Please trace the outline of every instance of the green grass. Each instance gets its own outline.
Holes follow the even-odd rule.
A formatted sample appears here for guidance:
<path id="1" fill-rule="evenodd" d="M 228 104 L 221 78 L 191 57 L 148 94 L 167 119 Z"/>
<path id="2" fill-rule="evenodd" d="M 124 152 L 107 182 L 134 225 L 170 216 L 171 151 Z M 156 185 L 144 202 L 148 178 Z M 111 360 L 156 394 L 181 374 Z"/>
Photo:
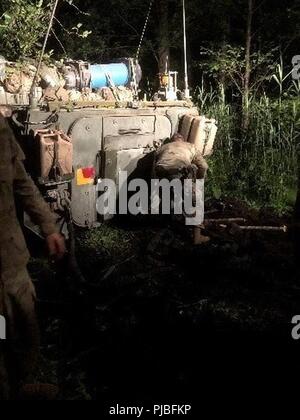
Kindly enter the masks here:
<path id="1" fill-rule="evenodd" d="M 204 95 L 203 91 L 199 89 L 197 98 L 200 112 L 217 120 L 219 129 L 216 140 L 215 151 L 209 162 L 210 168 L 207 183 L 207 195 L 217 198 L 223 196 L 239 198 L 256 207 L 270 207 L 278 213 L 288 212 L 294 204 L 296 195 L 297 181 L 297 154 L 299 139 L 300 107 L 300 96 L 291 97 L 287 95 L 280 98 L 271 99 L 264 95 L 258 99 L 252 98 L 250 102 L 250 123 L 246 132 L 241 129 L 241 120 L 242 110 L 240 106 L 226 103 L 224 95 L 213 92 Z"/>

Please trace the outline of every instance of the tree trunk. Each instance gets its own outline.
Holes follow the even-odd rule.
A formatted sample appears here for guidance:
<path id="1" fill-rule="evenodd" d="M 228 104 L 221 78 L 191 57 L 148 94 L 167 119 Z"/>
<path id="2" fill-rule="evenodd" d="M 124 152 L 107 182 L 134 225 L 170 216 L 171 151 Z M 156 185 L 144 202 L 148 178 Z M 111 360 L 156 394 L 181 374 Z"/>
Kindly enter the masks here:
<path id="1" fill-rule="evenodd" d="M 163 73 L 169 68 L 170 56 L 170 51 L 169 28 L 169 5 L 168 0 L 158 0 L 157 4 L 158 6 L 159 30 L 159 73 Z"/>
<path id="2" fill-rule="evenodd" d="M 221 29 L 222 31 L 222 43 L 221 50 L 225 52 L 226 51 L 226 47 L 229 42 L 231 30 L 231 19 L 230 14 L 224 14 L 222 17 Z M 227 85 L 226 81 L 228 76 L 223 71 L 220 76 L 220 80 L 219 84 L 220 92 L 223 101 L 225 104 L 225 100 L 227 89 Z"/>
<path id="3" fill-rule="evenodd" d="M 252 34 L 252 30 L 253 8 L 253 0 L 248 0 L 248 13 L 247 18 L 246 41 L 245 64 L 244 86 L 243 109 L 243 130 L 247 130 L 249 125 L 249 103 L 250 87 L 251 65 L 251 54 Z"/>

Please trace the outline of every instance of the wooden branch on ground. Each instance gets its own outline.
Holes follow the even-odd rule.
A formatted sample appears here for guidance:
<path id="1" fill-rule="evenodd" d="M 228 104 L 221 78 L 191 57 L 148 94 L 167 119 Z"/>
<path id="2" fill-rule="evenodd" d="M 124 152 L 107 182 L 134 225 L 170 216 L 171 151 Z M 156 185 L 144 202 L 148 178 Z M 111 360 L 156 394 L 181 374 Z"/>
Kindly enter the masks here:
<path id="1" fill-rule="evenodd" d="M 220 218 L 218 219 L 206 219 L 204 220 L 204 224 L 223 223 L 231 223 L 242 222 L 240 223 L 246 222 L 246 219 L 244 218 Z"/>
<path id="2" fill-rule="evenodd" d="M 239 230 L 252 231 L 265 231 L 282 232 L 287 233 L 288 229 L 288 227 L 284 225 L 284 226 L 277 227 L 271 226 L 240 226 L 236 225 L 236 226 Z"/>

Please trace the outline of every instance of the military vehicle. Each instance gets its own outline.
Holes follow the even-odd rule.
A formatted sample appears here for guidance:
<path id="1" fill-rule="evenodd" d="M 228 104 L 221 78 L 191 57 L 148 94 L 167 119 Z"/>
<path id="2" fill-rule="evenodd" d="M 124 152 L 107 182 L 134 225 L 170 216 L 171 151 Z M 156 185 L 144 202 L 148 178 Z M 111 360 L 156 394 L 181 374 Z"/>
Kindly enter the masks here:
<path id="1" fill-rule="evenodd" d="M 213 140 L 216 132 L 216 126 L 214 120 L 200 119 L 203 123 L 197 133 L 192 133 L 198 112 L 190 99 L 178 99 L 177 73 L 169 72 L 161 76 L 161 89 L 152 101 L 138 100 L 138 85 L 141 79 L 141 70 L 139 65 L 134 59 L 124 59 L 114 63 L 94 65 L 79 61 L 71 61 L 50 65 L 42 64 L 38 77 L 37 83 L 31 98 L 30 89 L 36 69 L 33 64 L 27 63 L 20 64 L 10 63 L 2 58 L 0 62 L 0 103 L 9 105 L 13 108 L 12 123 L 27 157 L 27 164 L 29 171 L 41 189 L 46 199 L 54 210 L 61 211 L 67 201 L 71 203 L 73 222 L 80 227 L 92 227 L 102 220 L 96 211 L 97 185 L 104 177 L 118 182 L 118 172 L 127 170 L 129 176 L 145 176 L 145 168 L 149 169 L 149 161 L 148 154 L 179 130 L 183 131 L 186 138 L 191 134 L 195 142 L 198 137 L 205 145 Z M 185 115 L 190 116 L 184 120 Z"/>
<path id="2" fill-rule="evenodd" d="M 151 100 L 145 97 L 140 99 L 139 84 L 143 75 L 137 58 L 124 58 L 111 63 L 92 64 L 87 62 L 68 60 L 50 63 L 43 62 L 43 50 L 39 62 L 31 59 L 21 63 L 11 63 L 0 56 L 0 104 L 10 105 L 13 109 L 12 124 L 27 158 L 27 168 L 52 208 L 61 215 L 67 207 L 71 211 L 73 222 L 79 227 L 92 227 L 110 216 L 101 217 L 96 210 L 97 188 L 103 179 L 112 179 L 118 184 L 118 174 L 122 171 L 127 171 L 129 177 L 147 177 L 147 170 L 151 175 L 151 157 L 156 148 L 177 131 L 181 131 L 187 140 L 198 144 L 206 155 L 211 153 L 214 138 L 217 130 L 215 121 L 200 117 L 189 96 L 187 72 L 186 51 L 185 47 L 185 92 L 180 92 L 177 86 L 178 74 L 167 69 L 160 77 L 160 89 Z M 55 7 L 48 30 L 49 35 L 55 11 Z M 30 221 L 26 219 L 26 224 L 32 228 Z"/>

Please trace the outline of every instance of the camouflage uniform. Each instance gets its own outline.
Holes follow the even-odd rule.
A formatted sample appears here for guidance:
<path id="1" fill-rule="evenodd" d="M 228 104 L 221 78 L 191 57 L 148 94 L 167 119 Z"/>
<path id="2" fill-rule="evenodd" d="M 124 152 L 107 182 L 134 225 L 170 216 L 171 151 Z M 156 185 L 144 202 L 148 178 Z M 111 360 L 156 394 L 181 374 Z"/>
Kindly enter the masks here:
<path id="1" fill-rule="evenodd" d="M 208 167 L 206 162 L 201 153 L 196 150 L 195 146 L 190 143 L 182 141 L 173 141 L 162 146 L 158 151 L 156 155 L 155 165 L 154 172 L 155 170 L 154 178 L 165 178 L 169 179 L 180 178 L 195 178 L 202 179 L 205 177 Z"/>
<path id="2" fill-rule="evenodd" d="M 169 142 L 164 144 L 156 153 L 153 171 L 152 178 L 161 180 L 164 179 L 171 181 L 178 179 L 183 183 L 186 179 L 190 179 L 193 181 L 192 186 L 192 202 L 195 207 L 197 200 L 197 188 L 196 179 L 204 179 L 208 168 L 208 166 L 202 154 L 196 148 L 193 144 L 185 141 L 181 135 L 175 134 Z M 154 194 L 152 196 L 152 209 L 158 210 L 161 202 L 161 192 L 160 195 Z M 171 190 L 171 201 L 175 199 L 173 190 Z M 176 140 L 177 137 L 181 140 Z M 180 216 L 179 219 L 183 220 Z"/>
<path id="3" fill-rule="evenodd" d="M 0 313 L 6 317 L 8 328 L 8 339 L 4 346 L 9 345 L 9 357 L 14 351 L 20 355 L 20 370 L 24 379 L 31 372 L 34 367 L 38 353 L 39 340 L 38 327 L 35 312 L 35 290 L 26 268 L 29 259 L 29 255 L 22 231 L 16 215 L 15 195 L 33 221 L 41 227 L 42 232 L 46 236 L 58 232 L 55 224 L 56 220 L 23 166 L 24 154 L 16 142 L 14 136 L 5 119 L 0 114 L 0 223 Z M 3 351 L 0 355 L 0 380 L 7 375 L 3 366 Z M 13 362 L 15 365 L 18 360 L 14 358 Z M 0 395 L 1 397 L 1 383 L 0 385 Z M 2 390 L 3 395 L 6 390 Z"/>

